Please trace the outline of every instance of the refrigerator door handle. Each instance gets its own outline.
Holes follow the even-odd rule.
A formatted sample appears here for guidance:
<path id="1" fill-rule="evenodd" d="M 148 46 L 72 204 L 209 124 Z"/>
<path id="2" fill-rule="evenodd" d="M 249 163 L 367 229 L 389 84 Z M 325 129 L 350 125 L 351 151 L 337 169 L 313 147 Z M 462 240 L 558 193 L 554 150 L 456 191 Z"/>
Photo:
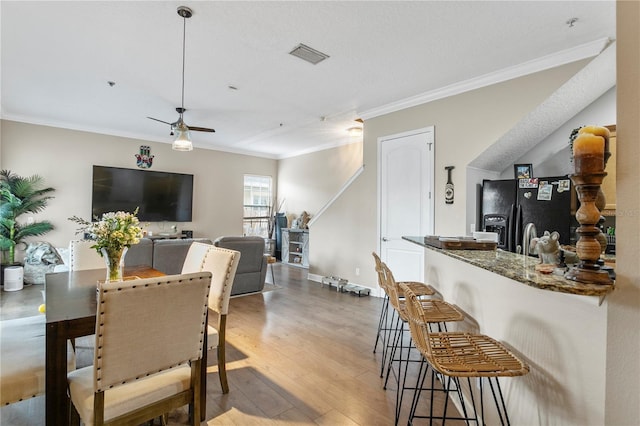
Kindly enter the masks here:
<path id="1" fill-rule="evenodd" d="M 509 216 L 507 219 L 507 227 L 506 231 L 507 233 L 506 242 L 507 246 L 507 250 L 511 252 L 515 251 L 515 247 L 513 239 L 513 222 L 514 216 L 513 209 L 513 205 L 512 203 L 510 208 L 509 206 Z"/>
<path id="2" fill-rule="evenodd" d="M 516 246 L 514 238 L 515 216 L 515 204 L 511 204 L 509 211 L 509 215 L 507 223 L 507 250 L 511 252 L 516 252 Z"/>
<path id="3" fill-rule="evenodd" d="M 522 221 L 522 212 L 521 207 L 522 206 L 518 205 L 515 211 L 515 216 L 514 237 L 514 250 L 518 245 L 522 247 L 522 228 L 523 230 Z"/>

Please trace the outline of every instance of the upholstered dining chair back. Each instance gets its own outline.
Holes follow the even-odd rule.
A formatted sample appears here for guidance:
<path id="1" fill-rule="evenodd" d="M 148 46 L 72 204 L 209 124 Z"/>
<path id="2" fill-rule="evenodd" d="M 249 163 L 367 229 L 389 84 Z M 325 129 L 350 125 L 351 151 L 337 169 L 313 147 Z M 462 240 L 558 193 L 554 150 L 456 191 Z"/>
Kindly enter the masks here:
<path id="1" fill-rule="evenodd" d="M 86 240 L 71 240 L 69 246 L 69 269 L 73 271 L 105 268 L 105 261 L 95 249 L 91 248 L 94 242 Z"/>
<path id="2" fill-rule="evenodd" d="M 72 403 L 85 425 L 99 425 L 111 421 L 117 424 L 139 424 L 187 404 L 191 407 L 192 418 L 199 424 L 201 367 L 211 272 L 201 272 L 193 274 L 173 275 L 144 279 L 103 283 L 98 290 L 94 365 L 71 372 L 68 376 Z"/>
<path id="3" fill-rule="evenodd" d="M 206 244 L 197 242 L 193 242 L 190 246 L 188 250 L 185 258 L 183 263 L 181 273 L 189 273 L 198 272 L 203 270 L 202 266 L 206 255 L 210 247 L 214 247 L 210 244 Z"/>
<path id="4" fill-rule="evenodd" d="M 131 381 L 146 374 L 150 374 L 201 358 L 204 329 L 207 314 L 206 305 L 211 279 L 211 273 L 201 273 L 119 282 L 102 283 L 98 292 L 98 310 L 96 322 L 96 349 L 94 358 L 96 390 L 105 390 L 112 386 Z"/>
<path id="5" fill-rule="evenodd" d="M 209 309 L 217 313 L 217 322 L 213 326 L 209 325 L 207 329 L 207 350 L 217 349 L 218 372 L 223 393 L 228 393 L 229 389 L 226 371 L 226 323 L 230 296 L 241 255 L 238 251 L 222 248 L 201 243 L 194 242 L 188 251 L 183 268 L 183 273 L 198 271 L 207 271 L 212 273 L 212 282 L 208 302 Z"/>
<path id="6" fill-rule="evenodd" d="M 45 346 L 46 320 L 44 315 L 33 316 L 0 321 L 0 348 L 1 352 L 0 359 L 0 406 L 2 406 L 21 401 L 44 394 L 45 390 Z M 69 341 L 68 346 L 68 370 L 75 370 L 75 353 Z"/>
<path id="7" fill-rule="evenodd" d="M 209 309 L 221 315 L 227 315 L 228 311 L 229 301 L 234 279 L 241 256 L 240 252 L 233 250 L 221 248 L 206 244 L 193 242 L 187 254 L 183 268 L 182 273 L 186 273 L 202 271 L 208 271 L 212 273 L 212 282 L 209 297 Z"/>

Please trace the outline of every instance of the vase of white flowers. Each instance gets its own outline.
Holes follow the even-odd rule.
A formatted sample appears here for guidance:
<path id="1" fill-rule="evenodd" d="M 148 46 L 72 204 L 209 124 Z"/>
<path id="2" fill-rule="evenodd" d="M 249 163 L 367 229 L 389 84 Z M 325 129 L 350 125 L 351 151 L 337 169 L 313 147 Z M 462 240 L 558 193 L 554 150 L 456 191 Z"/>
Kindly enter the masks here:
<path id="1" fill-rule="evenodd" d="M 142 231 L 137 216 L 138 208 L 132 213 L 120 211 L 104 213 L 100 219 L 92 223 L 75 216 L 68 219 L 83 225 L 77 232 L 83 232 L 90 239 L 94 241 L 93 247 L 104 258 L 107 269 L 106 281 L 123 281 L 123 274 L 124 258 L 129 247 L 134 244 L 137 244 L 142 236 Z"/>

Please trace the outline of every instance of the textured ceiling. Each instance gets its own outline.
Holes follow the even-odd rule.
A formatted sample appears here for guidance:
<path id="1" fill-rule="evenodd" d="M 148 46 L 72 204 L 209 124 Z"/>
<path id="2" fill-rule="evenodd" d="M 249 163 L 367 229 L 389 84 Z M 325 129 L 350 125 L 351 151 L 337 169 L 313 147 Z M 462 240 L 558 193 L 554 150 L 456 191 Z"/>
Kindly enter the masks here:
<path id="1" fill-rule="evenodd" d="M 468 165 L 480 169 L 498 171 L 504 170 L 505 166 L 512 164 L 539 142 L 547 137 L 562 125 L 593 102 L 616 84 L 616 46 L 613 42 L 604 52 L 594 59 L 556 91 L 546 100 L 522 119 L 508 132 L 499 139 L 493 145 Z"/>
<path id="2" fill-rule="evenodd" d="M 179 2 L 171 1 L 5 1 L 0 2 L 1 28 L 1 117 L 7 119 L 170 143 L 169 126 L 146 118 L 151 116 L 171 123 L 178 118 L 174 108 L 180 106 L 182 35 L 182 19 L 176 13 L 177 6 L 188 5 L 195 12 L 186 25 L 185 122 L 189 125 L 216 128 L 216 134 L 193 132 L 194 146 L 280 158 L 350 142 L 346 129 L 359 117 L 380 114 L 410 98 L 416 103 L 456 86 L 464 91 L 506 77 L 514 68 L 525 74 L 531 64 L 555 66 L 569 59 L 557 57 L 558 63 L 541 60 L 598 40 L 615 37 L 615 1 L 468 1 L 323 1 L 270 2 L 266 1 Z M 301 42 L 331 56 L 315 67 L 287 53 Z M 574 16 L 579 21 L 571 28 L 565 22 Z"/>

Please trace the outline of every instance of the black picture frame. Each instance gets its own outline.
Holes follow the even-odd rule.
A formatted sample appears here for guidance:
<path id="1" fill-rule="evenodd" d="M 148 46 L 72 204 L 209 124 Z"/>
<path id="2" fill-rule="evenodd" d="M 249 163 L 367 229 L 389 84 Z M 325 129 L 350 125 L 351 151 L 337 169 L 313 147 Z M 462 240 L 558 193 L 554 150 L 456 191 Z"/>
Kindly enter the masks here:
<path id="1" fill-rule="evenodd" d="M 516 179 L 529 179 L 534 177 L 533 174 L 532 164 L 514 164 L 514 175 Z"/>

